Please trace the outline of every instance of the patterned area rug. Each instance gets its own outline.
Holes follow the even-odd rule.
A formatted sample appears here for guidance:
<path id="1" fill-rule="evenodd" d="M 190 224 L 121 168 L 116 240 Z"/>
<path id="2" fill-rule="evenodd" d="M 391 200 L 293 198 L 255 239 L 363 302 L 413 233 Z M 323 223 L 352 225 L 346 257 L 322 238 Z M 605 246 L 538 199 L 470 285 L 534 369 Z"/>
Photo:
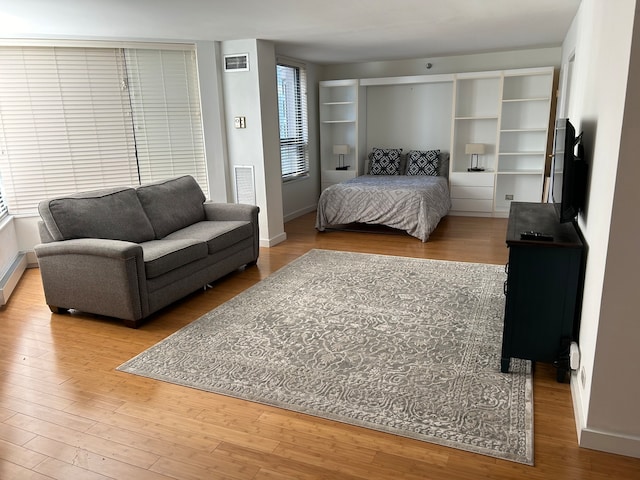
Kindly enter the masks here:
<path id="1" fill-rule="evenodd" d="M 504 305 L 503 284 L 506 278 L 503 266 L 430 260 L 323 250 L 313 250 L 119 367 L 122 371 L 322 417 L 525 464 L 533 463 L 532 383 L 530 362 L 513 359 L 510 374 L 499 373 Z"/>

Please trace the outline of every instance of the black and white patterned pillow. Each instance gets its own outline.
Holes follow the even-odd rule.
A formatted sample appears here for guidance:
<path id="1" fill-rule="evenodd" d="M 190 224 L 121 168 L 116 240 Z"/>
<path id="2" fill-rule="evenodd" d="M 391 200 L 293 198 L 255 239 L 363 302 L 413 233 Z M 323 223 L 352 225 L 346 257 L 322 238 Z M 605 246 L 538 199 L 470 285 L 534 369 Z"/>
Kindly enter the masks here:
<path id="1" fill-rule="evenodd" d="M 400 175 L 400 155 L 403 149 L 389 149 L 373 148 L 371 153 L 369 156 L 370 163 L 369 168 L 369 173 L 372 175 Z"/>
<path id="2" fill-rule="evenodd" d="M 407 175 L 423 175 L 436 176 L 438 175 L 439 157 L 440 150 L 419 151 L 415 150 L 409 152 L 407 156 Z"/>

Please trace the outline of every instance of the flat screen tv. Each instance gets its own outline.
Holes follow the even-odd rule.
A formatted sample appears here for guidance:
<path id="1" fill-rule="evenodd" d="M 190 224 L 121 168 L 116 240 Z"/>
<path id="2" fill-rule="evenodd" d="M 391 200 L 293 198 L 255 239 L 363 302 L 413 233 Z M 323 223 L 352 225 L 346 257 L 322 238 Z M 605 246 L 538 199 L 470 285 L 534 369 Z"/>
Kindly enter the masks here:
<path id="1" fill-rule="evenodd" d="M 579 211 L 583 209 L 585 198 L 587 168 L 584 158 L 584 150 L 581 142 L 582 134 L 576 136 L 575 128 L 568 119 L 564 118 L 556 120 L 551 176 L 551 198 L 561 223 L 575 221 Z"/>

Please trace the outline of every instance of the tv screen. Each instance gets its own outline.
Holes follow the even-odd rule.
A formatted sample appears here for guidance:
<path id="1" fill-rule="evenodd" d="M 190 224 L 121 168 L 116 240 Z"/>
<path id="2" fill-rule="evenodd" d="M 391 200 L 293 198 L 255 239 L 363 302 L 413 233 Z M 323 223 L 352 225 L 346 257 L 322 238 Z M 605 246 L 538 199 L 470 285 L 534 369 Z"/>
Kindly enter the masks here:
<path id="1" fill-rule="evenodd" d="M 574 221 L 579 211 L 583 208 L 586 177 L 586 166 L 582 153 L 581 136 L 576 137 L 575 129 L 569 120 L 565 118 L 557 120 L 555 131 L 552 168 L 551 169 L 551 194 L 560 222 L 567 222 Z"/>

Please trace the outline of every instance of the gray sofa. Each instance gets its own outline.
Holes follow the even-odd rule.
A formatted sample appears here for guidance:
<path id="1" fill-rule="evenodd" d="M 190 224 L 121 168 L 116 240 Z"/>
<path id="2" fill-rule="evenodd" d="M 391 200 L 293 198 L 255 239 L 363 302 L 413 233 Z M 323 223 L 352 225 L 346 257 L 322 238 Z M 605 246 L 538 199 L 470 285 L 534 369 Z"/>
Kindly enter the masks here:
<path id="1" fill-rule="evenodd" d="M 136 328 L 145 317 L 213 281 L 243 266 L 256 264 L 259 255 L 258 206 L 206 202 L 204 194 L 193 177 L 183 176 L 138 187 L 111 188 L 40 201 L 39 208 L 41 218 L 39 230 L 42 243 L 34 248 L 39 264 L 46 300 L 53 313 L 61 313 L 71 309 L 122 319 L 127 326 Z"/>

